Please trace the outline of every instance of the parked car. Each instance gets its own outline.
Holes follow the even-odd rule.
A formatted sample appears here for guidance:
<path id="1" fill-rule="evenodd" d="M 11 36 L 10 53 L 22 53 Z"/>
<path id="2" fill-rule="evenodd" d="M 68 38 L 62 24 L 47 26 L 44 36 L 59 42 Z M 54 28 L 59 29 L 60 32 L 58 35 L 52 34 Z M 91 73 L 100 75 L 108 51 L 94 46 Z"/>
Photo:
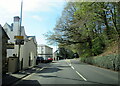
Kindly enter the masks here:
<path id="1" fill-rule="evenodd" d="M 36 64 L 38 65 L 39 63 L 43 63 L 44 62 L 44 58 L 43 57 L 39 57 L 39 55 L 36 60 Z"/>
<path id="2" fill-rule="evenodd" d="M 53 58 L 48 58 L 48 60 L 47 58 L 48 62 L 52 62 L 53 60 Z"/>

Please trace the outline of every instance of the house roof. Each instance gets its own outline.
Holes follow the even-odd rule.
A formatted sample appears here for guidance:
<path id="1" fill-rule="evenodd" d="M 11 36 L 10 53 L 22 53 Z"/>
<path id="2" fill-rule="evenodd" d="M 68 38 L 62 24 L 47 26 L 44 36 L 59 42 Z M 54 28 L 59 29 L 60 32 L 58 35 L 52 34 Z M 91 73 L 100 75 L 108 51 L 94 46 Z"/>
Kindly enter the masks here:
<path id="1" fill-rule="evenodd" d="M 36 44 L 37 42 L 36 41 L 36 37 L 34 36 L 28 36 L 26 37 L 30 40 L 34 39 L 33 40 Z"/>
<path id="2" fill-rule="evenodd" d="M 12 32 L 13 29 L 14 28 L 7 23 L 6 24 Z"/>
<path id="3" fill-rule="evenodd" d="M 34 39 L 35 39 L 35 36 L 27 36 L 27 37 L 29 40 Z"/>
<path id="4" fill-rule="evenodd" d="M 35 36 L 27 36 L 27 38 L 35 38 Z"/>
<path id="5" fill-rule="evenodd" d="M 5 31 L 1 25 L 0 23 L 0 30 L 1 28 L 4 34 L 7 38 L 8 39 L 10 39 Z"/>
<path id="6" fill-rule="evenodd" d="M 45 46 L 43 47 L 47 47 L 52 49 L 54 49 L 44 44 L 39 44 L 38 47 Z"/>

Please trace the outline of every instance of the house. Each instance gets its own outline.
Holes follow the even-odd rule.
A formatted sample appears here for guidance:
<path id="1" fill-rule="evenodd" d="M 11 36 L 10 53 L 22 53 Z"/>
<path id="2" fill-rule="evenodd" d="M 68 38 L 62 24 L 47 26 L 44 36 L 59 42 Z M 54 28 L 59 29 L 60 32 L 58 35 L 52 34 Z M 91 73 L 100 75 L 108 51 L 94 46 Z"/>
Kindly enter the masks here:
<path id="1" fill-rule="evenodd" d="M 53 58 L 53 48 L 50 47 L 46 45 L 40 44 L 42 45 L 38 45 L 38 56 L 42 57 L 46 60 L 48 60 L 46 59 L 50 57 Z"/>
<path id="2" fill-rule="evenodd" d="M 0 61 L 3 61 L 1 62 L 0 63 L 0 74 L 2 71 L 2 74 L 5 74 L 6 72 L 6 64 L 7 50 L 7 45 L 9 38 L 8 36 L 1 25 L 0 26 Z M 2 57 L 2 58 L 1 59 L 1 57 Z"/>
<path id="3" fill-rule="evenodd" d="M 24 59 L 23 63 L 24 65 L 23 64 L 24 68 L 26 68 L 31 66 L 35 66 L 36 64 L 37 50 L 37 44 L 35 36 L 27 36 L 27 40 L 25 41 L 24 46 L 21 47 L 21 51 L 24 51 L 22 52 L 21 53 L 21 57 L 27 57 L 25 58 Z M 26 63 L 27 61 L 27 65 Z"/>
<path id="4" fill-rule="evenodd" d="M 55 60 L 59 60 L 58 55 L 58 50 L 56 50 L 53 54 L 53 59 Z"/>
<path id="5" fill-rule="evenodd" d="M 35 36 L 27 36 L 25 32 L 24 26 L 21 26 L 21 36 L 25 37 L 23 38 L 24 42 L 23 45 L 20 46 L 20 55 L 19 60 L 20 64 L 18 65 L 20 65 L 20 69 L 25 69 L 32 66 L 35 66 L 35 62 L 37 54 L 37 44 Z M 14 49 L 11 49 L 7 50 L 7 58 L 11 57 L 12 55 L 13 57 L 13 54 L 17 56 L 18 58 L 19 54 L 19 45 L 15 43 L 17 42 L 14 41 L 16 41 L 15 37 L 20 35 L 20 18 L 17 16 L 14 17 L 14 21 L 10 26 L 7 22 L 3 27 L 4 29 L 10 38 L 11 39 L 7 42 L 12 43 L 14 43 L 15 45 Z"/>

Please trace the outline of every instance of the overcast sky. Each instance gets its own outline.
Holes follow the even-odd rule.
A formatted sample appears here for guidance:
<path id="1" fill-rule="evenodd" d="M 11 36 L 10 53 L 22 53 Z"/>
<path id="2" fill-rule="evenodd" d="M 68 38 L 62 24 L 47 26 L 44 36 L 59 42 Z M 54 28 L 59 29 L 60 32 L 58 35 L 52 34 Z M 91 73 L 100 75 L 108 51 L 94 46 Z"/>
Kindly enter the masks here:
<path id="1" fill-rule="evenodd" d="M 45 33 L 49 31 L 52 31 L 55 26 L 56 22 L 56 20 L 58 20 L 61 15 L 62 12 L 66 2 L 65 0 L 23 0 L 23 15 L 22 26 L 26 27 L 25 28 L 25 31 L 28 36 L 31 35 L 36 36 L 37 42 L 39 44 L 47 44 L 44 36 L 42 35 Z M 13 17 L 16 16 L 20 16 L 20 10 L 21 0 L 0 0 L 0 23 L 3 27 L 6 22 L 9 24 L 13 23 Z M 54 48 L 55 51 L 55 47 L 54 46 L 50 46 Z"/>

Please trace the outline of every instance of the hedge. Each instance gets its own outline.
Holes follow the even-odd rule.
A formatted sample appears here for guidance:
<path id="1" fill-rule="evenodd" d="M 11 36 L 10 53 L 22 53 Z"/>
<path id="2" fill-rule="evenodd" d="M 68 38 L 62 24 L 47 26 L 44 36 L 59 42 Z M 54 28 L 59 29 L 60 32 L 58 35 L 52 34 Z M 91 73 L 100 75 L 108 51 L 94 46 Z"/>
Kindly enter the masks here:
<path id="1" fill-rule="evenodd" d="M 95 65 L 101 67 L 108 68 L 106 69 L 111 69 L 117 71 L 119 71 L 120 69 L 120 55 L 116 54 L 110 54 L 112 55 L 103 56 L 91 57 L 83 58 L 85 57 L 81 58 L 81 61 L 89 64 Z"/>

